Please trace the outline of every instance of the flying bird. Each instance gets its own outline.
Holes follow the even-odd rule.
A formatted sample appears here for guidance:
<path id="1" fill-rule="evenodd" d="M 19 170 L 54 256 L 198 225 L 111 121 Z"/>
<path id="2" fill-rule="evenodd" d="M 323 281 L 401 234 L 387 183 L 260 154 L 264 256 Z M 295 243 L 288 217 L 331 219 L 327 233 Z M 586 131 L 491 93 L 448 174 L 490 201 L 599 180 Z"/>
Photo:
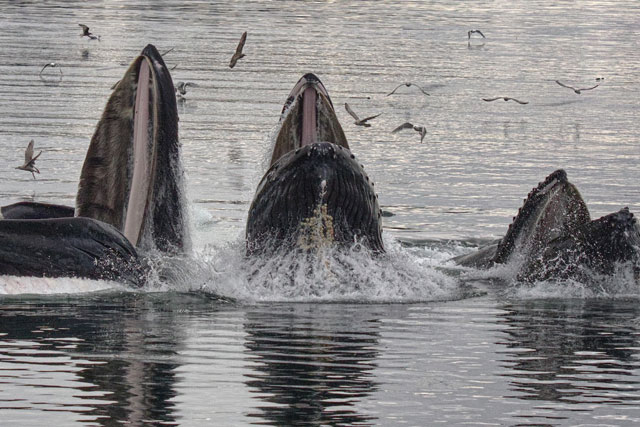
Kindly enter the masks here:
<path id="1" fill-rule="evenodd" d="M 189 82 L 185 82 L 179 81 L 175 87 L 175 91 L 180 98 L 184 97 L 185 96 L 187 92 L 187 88 L 190 86 L 194 87 L 198 87 L 198 85 L 194 83 Z"/>
<path id="2" fill-rule="evenodd" d="M 426 92 L 423 88 L 418 85 L 408 82 L 407 83 L 403 83 L 399 85 L 395 88 L 389 93 L 385 96 L 389 96 L 395 93 L 397 89 L 403 86 L 410 87 L 410 86 L 414 86 L 418 88 L 422 93 L 428 96 L 430 96 L 430 94 Z"/>
<path id="3" fill-rule="evenodd" d="M 504 99 L 502 100 L 507 101 L 512 100 L 520 104 L 527 104 L 529 103 L 525 101 L 521 101 L 517 99 L 509 97 L 497 97 L 493 98 L 483 98 L 484 101 L 491 102 L 500 99 Z"/>
<path id="4" fill-rule="evenodd" d="M 40 76 L 44 70 L 48 67 L 59 67 L 60 74 L 63 74 L 61 68 L 58 63 L 53 62 L 49 63 L 48 63 L 43 66 L 39 74 Z"/>
<path id="5" fill-rule="evenodd" d="M 34 140 L 32 139 L 29 143 L 25 151 L 25 161 L 23 165 L 16 167 L 16 169 L 23 170 L 27 171 L 32 173 L 34 179 L 36 178 L 34 173 L 41 173 L 35 166 L 35 162 L 37 158 L 41 155 L 42 151 L 35 156 L 33 156 L 34 152 Z"/>
<path id="6" fill-rule="evenodd" d="M 237 61 L 245 56 L 245 55 L 246 54 L 242 53 L 246 40 L 247 36 L 247 32 L 245 31 L 242 35 L 239 42 L 235 52 L 231 59 L 229 66 L 231 68 L 232 68 L 236 65 Z"/>
<path id="7" fill-rule="evenodd" d="M 469 30 L 468 33 L 468 39 L 470 39 L 471 35 L 474 33 L 476 33 L 483 37 L 481 38 L 486 38 L 483 33 L 479 30 Z"/>
<path id="8" fill-rule="evenodd" d="M 91 33 L 89 27 L 83 24 L 77 24 L 81 27 L 83 32 L 80 36 L 81 37 L 87 36 L 90 40 L 96 40 L 100 41 L 100 36 L 96 36 Z"/>
<path id="9" fill-rule="evenodd" d="M 369 127 L 372 125 L 368 123 L 366 122 L 370 120 L 371 120 L 381 115 L 382 113 L 377 114 L 366 118 L 360 119 L 357 115 L 350 107 L 347 102 L 346 104 L 345 102 L 345 108 L 348 113 L 355 119 L 355 124 L 359 126 Z"/>
<path id="10" fill-rule="evenodd" d="M 598 84 L 592 87 L 584 88 L 575 88 L 571 86 L 564 84 L 561 82 L 557 80 L 555 82 L 559 85 L 563 87 L 568 88 L 572 90 L 577 94 L 581 94 L 581 91 L 590 90 L 594 89 L 600 85 Z"/>
<path id="11" fill-rule="evenodd" d="M 421 140 L 420 142 L 422 143 L 426 134 L 426 128 L 423 126 L 416 126 L 409 122 L 406 122 L 394 129 L 391 133 L 396 133 L 404 129 L 412 129 L 418 132 L 421 136 Z"/>

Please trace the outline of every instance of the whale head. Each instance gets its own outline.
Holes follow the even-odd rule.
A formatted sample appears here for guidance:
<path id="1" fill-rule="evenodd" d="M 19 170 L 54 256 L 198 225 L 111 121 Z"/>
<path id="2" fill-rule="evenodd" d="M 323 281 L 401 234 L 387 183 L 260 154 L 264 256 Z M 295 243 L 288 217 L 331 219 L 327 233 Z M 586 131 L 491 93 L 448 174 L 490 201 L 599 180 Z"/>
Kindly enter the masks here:
<path id="1" fill-rule="evenodd" d="M 358 243 L 376 252 L 384 252 L 381 234 L 382 230 L 380 209 L 373 185 L 362 166 L 351 152 L 327 91 L 316 75 L 306 74 L 295 85 L 284 105 L 280 119 L 280 129 L 276 137 L 270 166 L 258 186 L 248 214 L 246 233 L 248 253 L 270 253 L 281 247 L 302 249 L 308 251 L 328 245 L 333 247 Z"/>
<path id="2" fill-rule="evenodd" d="M 560 169 L 552 173 L 534 189 L 528 195 L 505 235 L 498 245 L 493 261 L 497 263 L 507 263 L 517 257 L 525 262 L 538 258 L 542 250 L 547 247 L 549 242 L 565 234 L 570 234 L 576 229 L 590 221 L 589 211 L 577 188 L 569 182 L 565 171 Z"/>
<path id="3" fill-rule="evenodd" d="M 153 45 L 147 45 L 142 52 L 131 64 L 122 78 L 116 85 L 110 97 L 90 143 L 81 173 L 76 201 L 76 216 L 88 217 L 108 223 L 122 232 L 134 246 L 144 249 L 157 249 L 163 251 L 180 251 L 185 247 L 186 231 L 183 195 L 181 189 L 183 174 L 180 162 L 178 135 L 178 116 L 173 82 L 162 57 Z"/>

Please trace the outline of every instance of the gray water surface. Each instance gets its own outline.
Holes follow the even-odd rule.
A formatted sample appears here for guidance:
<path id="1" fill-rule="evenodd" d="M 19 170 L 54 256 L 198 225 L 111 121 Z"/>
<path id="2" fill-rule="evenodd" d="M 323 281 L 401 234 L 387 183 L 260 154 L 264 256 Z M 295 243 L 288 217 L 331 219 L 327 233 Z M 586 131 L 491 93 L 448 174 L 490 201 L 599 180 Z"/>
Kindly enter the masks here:
<path id="1" fill-rule="evenodd" d="M 640 4 L 634 1 L 388 2 L 340 1 L 150 2 L 0 1 L 0 205 L 27 200 L 73 205 L 86 148 L 114 84 L 148 42 L 165 54 L 174 80 L 198 83 L 177 106 L 195 252 L 170 282 L 157 281 L 142 292 L 130 292 L 113 284 L 75 279 L 0 278 L 0 293 L 15 294 L 0 297 L 0 423 L 8 425 L 219 425 L 632 425 L 640 422 L 640 316 L 638 284 L 621 273 L 592 287 L 579 283 L 496 284 L 483 280 L 482 273 L 456 270 L 447 259 L 503 234 L 529 190 L 556 168 L 564 168 L 596 218 L 626 206 L 640 213 Z M 374 181 L 383 210 L 387 258 L 372 260 L 358 254 L 305 266 L 315 274 L 291 281 L 286 265 L 246 265 L 242 259 L 246 215 L 257 184 L 263 173 L 282 104 L 296 81 L 306 72 L 316 73 L 328 89 L 352 149 Z M 17 170 L 29 139 L 35 140 L 40 176 Z M 362 116 L 382 112 L 369 128 L 356 127 L 342 106 L 347 102 Z M 425 125 L 429 131 L 422 145 L 416 132 L 389 133 L 405 120 Z M 249 31 L 244 57 L 233 70 L 227 65 L 242 32 Z M 582 87 L 594 86 L 601 77 L 599 88 L 578 95 L 555 84 L 555 80 Z M 407 80 L 423 86 L 430 96 L 402 86 L 393 97 L 385 94 Z M 81 39 L 79 23 L 88 24 L 101 41 Z M 530 103 L 484 102 L 482 97 L 511 96 Z M 488 38 L 466 38 L 469 29 L 480 29 Z M 61 66 L 39 73 L 44 64 L 54 61 Z"/>

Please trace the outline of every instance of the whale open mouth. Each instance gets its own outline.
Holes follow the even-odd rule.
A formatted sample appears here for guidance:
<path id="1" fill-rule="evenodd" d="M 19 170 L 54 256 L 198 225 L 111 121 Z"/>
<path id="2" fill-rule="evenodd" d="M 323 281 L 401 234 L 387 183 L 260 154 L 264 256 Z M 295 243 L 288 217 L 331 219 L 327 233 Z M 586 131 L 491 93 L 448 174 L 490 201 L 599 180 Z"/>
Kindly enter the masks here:
<path id="1" fill-rule="evenodd" d="M 373 185 L 362 166 L 351 152 L 327 91 L 318 78 L 312 74 L 306 74 L 296 84 L 286 100 L 280 119 L 280 128 L 277 134 L 270 166 L 258 185 L 248 213 L 246 233 L 248 254 L 274 254 L 281 248 L 309 251 L 324 247 L 352 247 L 355 243 L 376 252 L 384 252 L 380 211 Z"/>
<path id="2" fill-rule="evenodd" d="M 180 199 L 179 181 L 181 176 L 177 128 L 178 117 L 173 83 L 161 56 L 153 45 L 148 45 L 132 63 L 123 77 L 115 87 L 93 136 L 81 174 L 76 206 L 76 215 L 100 220 L 118 228 L 131 243 L 139 247 L 163 237 L 170 244 L 180 246 L 183 231 L 181 213 L 175 211 Z M 161 218 L 168 216 L 179 217 L 174 219 Z"/>
<path id="3" fill-rule="evenodd" d="M 317 142 L 326 141 L 349 148 L 345 135 L 337 118 L 330 98 L 326 89 L 320 80 L 313 73 L 308 73 L 299 80 L 290 93 L 283 107 L 280 123 L 281 127 L 276 138 L 271 163 L 272 164 L 286 153 Z"/>

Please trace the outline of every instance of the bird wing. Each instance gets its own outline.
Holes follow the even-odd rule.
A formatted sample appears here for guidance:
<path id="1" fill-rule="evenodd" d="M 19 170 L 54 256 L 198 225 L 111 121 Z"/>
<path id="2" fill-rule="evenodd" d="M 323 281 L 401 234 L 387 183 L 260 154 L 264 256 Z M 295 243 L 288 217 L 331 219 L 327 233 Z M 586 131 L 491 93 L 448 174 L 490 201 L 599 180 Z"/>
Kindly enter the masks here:
<path id="1" fill-rule="evenodd" d="M 380 113 L 363 119 L 360 121 L 364 122 L 368 122 L 366 121 L 371 120 L 381 115 L 383 113 Z"/>
<path id="2" fill-rule="evenodd" d="M 51 65 L 52 64 L 48 63 L 44 65 L 40 72 L 40 75 L 44 70 L 44 69 Z"/>
<path id="3" fill-rule="evenodd" d="M 29 161 L 25 163 L 25 167 L 29 167 L 33 169 L 38 173 L 40 173 L 38 169 L 35 166 L 35 162 L 37 159 L 42 153 L 42 151 L 41 150 L 38 154 Z"/>
<path id="4" fill-rule="evenodd" d="M 507 100 L 512 100 L 520 104 L 528 104 L 528 102 L 518 100 L 518 99 L 507 97 Z"/>
<path id="5" fill-rule="evenodd" d="M 599 85 L 599 84 L 592 87 L 587 88 L 583 88 L 579 89 L 581 91 L 590 90 L 594 89 L 599 86 Z"/>
<path id="6" fill-rule="evenodd" d="M 557 81 L 559 80 L 554 81 L 559 85 L 563 87 L 568 88 L 574 90 L 576 89 L 572 87 L 562 83 L 563 82 Z"/>
<path id="7" fill-rule="evenodd" d="M 360 120 L 356 113 L 352 110 L 348 104 L 349 103 L 345 103 L 345 108 L 348 113 L 357 121 L 361 121 Z"/>
<path id="8" fill-rule="evenodd" d="M 406 84 L 403 83 L 394 88 L 391 92 L 386 95 L 387 96 L 391 95 L 395 93 L 397 89 Z"/>
<path id="9" fill-rule="evenodd" d="M 406 122 L 394 129 L 391 133 L 395 133 L 401 130 L 406 129 L 413 128 L 414 125 L 413 124 L 409 122 Z"/>
<path id="10" fill-rule="evenodd" d="M 176 48 L 174 47 L 173 47 L 168 50 L 160 54 L 161 56 L 165 56 L 167 54 L 171 52 Z"/>
<path id="11" fill-rule="evenodd" d="M 482 36 L 482 38 L 486 38 L 483 33 L 479 30 L 476 30 L 474 31 Z"/>
<path id="12" fill-rule="evenodd" d="M 89 33 L 89 27 L 83 24 L 77 24 L 82 27 L 83 33 L 83 35 L 88 35 Z"/>
<path id="13" fill-rule="evenodd" d="M 420 91 L 424 94 L 428 96 L 430 96 L 430 94 L 425 91 L 421 86 L 417 85 L 414 84 L 414 86 L 418 87 Z"/>
<path id="14" fill-rule="evenodd" d="M 485 101 L 490 102 L 500 99 L 502 99 L 502 97 L 496 97 L 494 98 L 481 98 Z"/>
<path id="15" fill-rule="evenodd" d="M 243 48 L 245 44 L 247 36 L 247 32 L 245 31 L 242 35 L 238 44 L 235 54 L 238 55 L 242 54 Z"/>
<path id="16" fill-rule="evenodd" d="M 32 160 L 34 151 L 34 140 L 32 139 L 29 143 L 25 151 L 25 165 L 29 163 Z"/>

